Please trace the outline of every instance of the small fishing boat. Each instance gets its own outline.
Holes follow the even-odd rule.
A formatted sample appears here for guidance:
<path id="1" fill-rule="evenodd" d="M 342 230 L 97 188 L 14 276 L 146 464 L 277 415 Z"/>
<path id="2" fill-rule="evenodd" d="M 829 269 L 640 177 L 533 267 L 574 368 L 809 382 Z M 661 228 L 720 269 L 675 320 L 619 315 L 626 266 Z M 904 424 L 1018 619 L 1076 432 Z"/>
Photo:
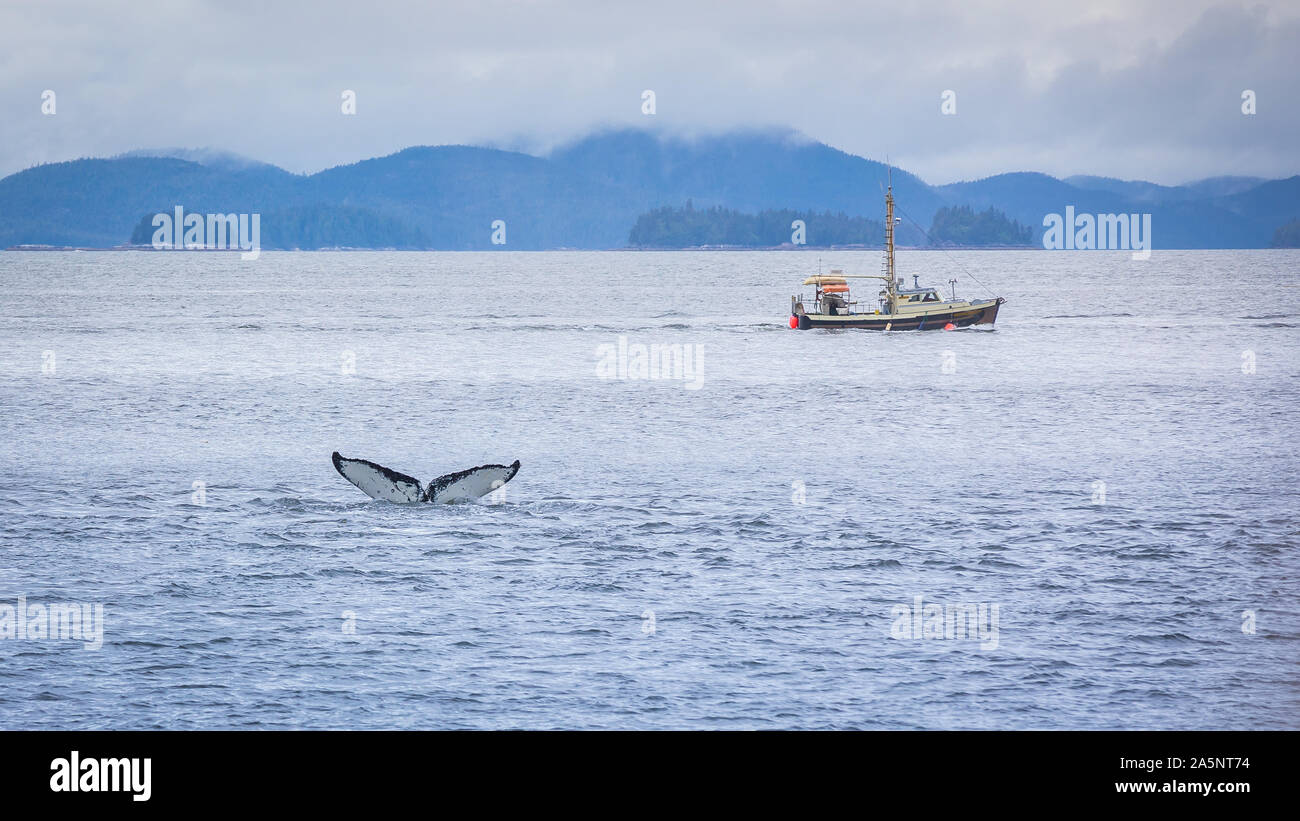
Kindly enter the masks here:
<path id="1" fill-rule="evenodd" d="M 937 288 L 919 286 L 919 275 L 914 275 L 913 288 L 904 288 L 895 273 L 894 227 L 896 223 L 891 183 L 886 194 L 886 253 L 883 275 L 845 275 L 840 269 L 831 270 L 829 275 L 810 276 L 801 284 L 815 286 L 811 312 L 807 309 L 802 295 L 792 296 L 790 327 L 804 330 L 812 328 L 863 328 L 877 330 L 949 330 L 976 325 L 991 325 L 995 323 L 999 308 L 1005 301 L 1002 297 L 980 300 L 957 299 L 955 292 L 956 279 L 949 281 L 953 288 L 951 299 L 944 299 Z M 885 281 L 875 301 L 859 311 L 859 303 L 852 299 L 850 279 L 877 279 Z"/>

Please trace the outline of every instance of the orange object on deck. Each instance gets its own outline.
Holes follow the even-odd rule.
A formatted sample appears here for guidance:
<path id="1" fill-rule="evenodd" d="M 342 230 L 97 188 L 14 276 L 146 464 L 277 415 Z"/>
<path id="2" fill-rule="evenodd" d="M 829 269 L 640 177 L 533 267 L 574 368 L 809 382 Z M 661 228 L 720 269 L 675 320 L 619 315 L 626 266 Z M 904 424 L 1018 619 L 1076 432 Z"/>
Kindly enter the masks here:
<path id="1" fill-rule="evenodd" d="M 822 286 L 821 290 L 825 293 L 845 293 L 849 292 L 849 284 L 830 284 L 828 285 Z"/>

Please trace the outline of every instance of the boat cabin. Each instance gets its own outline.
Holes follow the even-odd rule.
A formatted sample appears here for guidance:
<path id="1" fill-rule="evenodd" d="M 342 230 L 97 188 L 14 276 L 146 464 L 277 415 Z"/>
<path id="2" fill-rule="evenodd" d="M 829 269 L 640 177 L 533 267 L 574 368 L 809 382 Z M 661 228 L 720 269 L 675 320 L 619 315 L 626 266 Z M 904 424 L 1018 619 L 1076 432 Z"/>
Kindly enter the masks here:
<path id="1" fill-rule="evenodd" d="M 899 302 L 906 303 L 920 303 L 939 302 L 943 301 L 936 288 L 921 288 L 917 289 L 898 290 Z"/>

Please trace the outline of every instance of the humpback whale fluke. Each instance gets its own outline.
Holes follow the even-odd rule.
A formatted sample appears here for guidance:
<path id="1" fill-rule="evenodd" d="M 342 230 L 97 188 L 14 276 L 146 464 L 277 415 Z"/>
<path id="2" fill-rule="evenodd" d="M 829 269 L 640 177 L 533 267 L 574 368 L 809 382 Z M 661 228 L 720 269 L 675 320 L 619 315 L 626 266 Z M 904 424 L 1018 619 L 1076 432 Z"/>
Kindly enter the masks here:
<path id="1" fill-rule="evenodd" d="M 492 492 L 512 479 L 519 470 L 520 463 L 517 459 L 509 466 L 494 464 L 484 465 L 440 476 L 423 489 L 418 479 L 366 460 L 342 457 L 337 451 L 332 454 L 332 461 L 338 473 L 372 498 L 399 503 L 429 502 L 436 503 L 447 503 L 472 500 Z"/>

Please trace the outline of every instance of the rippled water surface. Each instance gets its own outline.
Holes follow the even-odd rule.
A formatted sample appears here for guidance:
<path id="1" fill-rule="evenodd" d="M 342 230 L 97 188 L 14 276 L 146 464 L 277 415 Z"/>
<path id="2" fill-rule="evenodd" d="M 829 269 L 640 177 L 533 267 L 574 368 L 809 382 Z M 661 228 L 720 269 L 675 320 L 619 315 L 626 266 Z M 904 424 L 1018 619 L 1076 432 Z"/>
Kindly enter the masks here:
<path id="1" fill-rule="evenodd" d="M 106 622 L 102 649 L 39 636 L 0 638 L 0 727 L 27 728 L 1300 728 L 1300 579 L 1296 426 L 1300 389 L 1300 254 L 1186 251 L 1133 262 L 1126 253 L 900 252 L 900 271 L 975 297 L 987 289 L 1008 298 L 996 330 L 893 334 L 788 330 L 789 298 L 818 266 L 818 253 L 265 253 L 256 263 L 217 253 L 0 253 L 0 604 L 102 603 Z M 453 469 L 519 458 L 524 466 L 497 504 L 399 506 L 369 500 L 332 470 L 334 449 L 429 480 Z M 918 595 L 923 604 L 997 606 L 996 640 L 897 638 Z M 690 345 L 694 380 L 600 379 L 625 345 Z M 822 266 L 876 274 L 878 252 L 821 253 Z"/>

